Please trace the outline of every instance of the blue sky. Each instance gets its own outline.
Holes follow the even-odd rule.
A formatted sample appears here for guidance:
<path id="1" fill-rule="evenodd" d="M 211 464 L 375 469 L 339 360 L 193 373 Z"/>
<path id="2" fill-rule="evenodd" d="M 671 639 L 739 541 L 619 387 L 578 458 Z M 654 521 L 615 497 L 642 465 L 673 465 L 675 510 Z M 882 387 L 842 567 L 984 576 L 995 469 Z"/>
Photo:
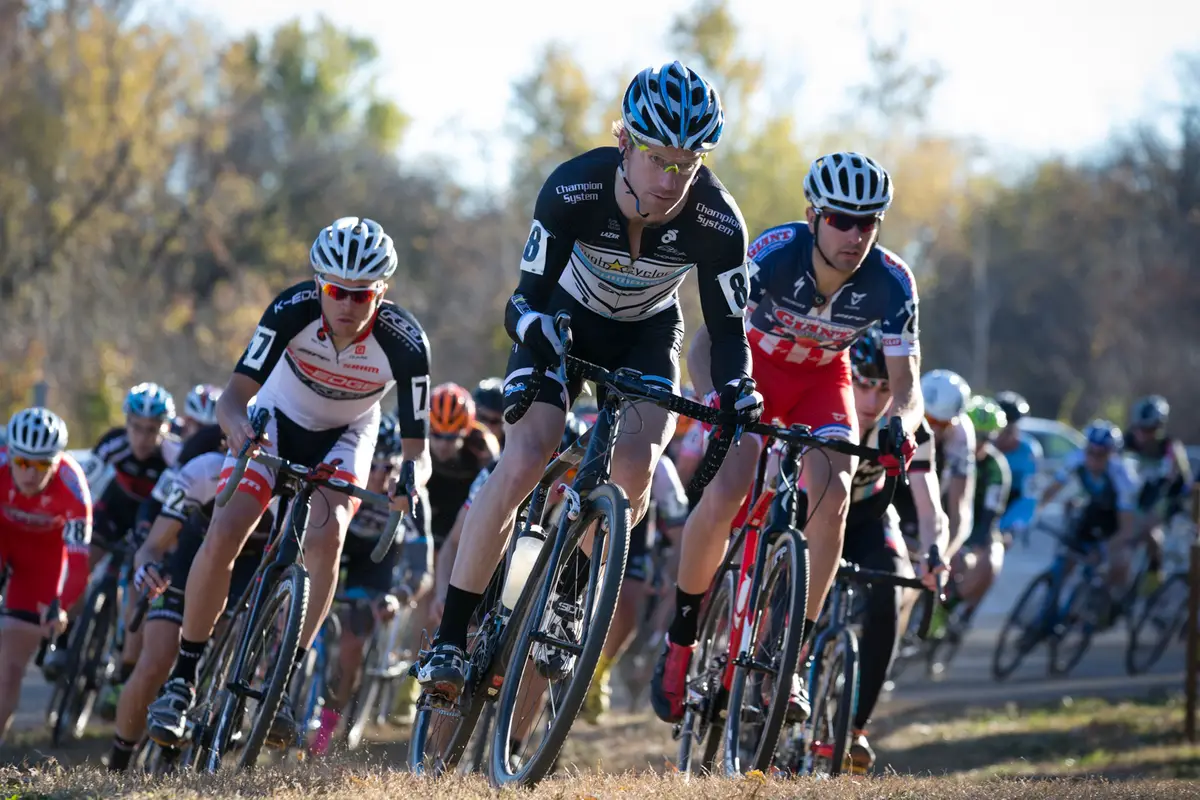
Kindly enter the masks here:
<path id="1" fill-rule="evenodd" d="M 761 0 L 734 0 L 731 5 L 742 30 L 743 52 L 765 60 L 768 97 L 785 98 L 803 124 L 816 130 L 846 108 L 845 91 L 867 76 L 863 21 L 879 32 L 904 27 L 913 58 L 938 60 L 947 73 L 931 113 L 932 127 L 945 133 L 979 137 L 1004 161 L 1049 153 L 1082 154 L 1134 119 L 1162 114 L 1175 99 L 1173 55 L 1182 50 L 1200 51 L 1200 4 L 1172 0 L 1141 0 L 1133 6 L 1110 0 L 1023 0 L 959 2 L 952 0 L 841 0 L 831 3 Z M 401 154 L 412 159 L 435 153 L 447 157 L 461 181 L 498 189 L 506 184 L 513 149 L 505 134 L 512 82 L 530 71 L 542 43 L 564 41 L 590 74 L 606 77 L 674 59 L 666 40 L 674 15 L 692 4 L 684 0 L 597 4 L 552 0 L 416 3 L 406 0 L 193 0 L 186 8 L 233 34 L 265 29 L 298 15 L 308 21 L 323 13 L 339 25 L 373 37 L 383 53 L 379 86 L 415 119 Z"/>

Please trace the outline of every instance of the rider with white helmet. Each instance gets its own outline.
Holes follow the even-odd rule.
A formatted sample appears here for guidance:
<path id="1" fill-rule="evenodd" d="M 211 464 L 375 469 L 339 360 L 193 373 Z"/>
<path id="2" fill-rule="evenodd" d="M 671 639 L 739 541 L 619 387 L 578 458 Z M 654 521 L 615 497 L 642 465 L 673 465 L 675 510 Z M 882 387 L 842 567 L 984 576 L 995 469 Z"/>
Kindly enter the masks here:
<path id="1" fill-rule="evenodd" d="M 368 218 L 341 217 L 319 232 L 310 248 L 311 277 L 283 291 L 266 309 L 217 404 L 217 417 L 233 454 L 254 437 L 247 406 L 251 399 L 270 415 L 261 449 L 302 464 L 341 463 L 336 476 L 362 486 L 368 481 L 381 415 L 381 402 L 393 386 L 406 473 L 422 486 L 428 475 L 427 427 L 429 395 L 428 342 L 418 321 L 407 311 L 384 297 L 399 263 L 394 244 L 379 222 Z M 176 746 L 187 727 L 187 716 L 195 696 L 196 665 L 226 600 L 231 566 L 271 499 L 275 475 L 252 460 L 228 505 L 214 509 L 211 525 L 193 562 L 186 588 L 179 657 L 162 696 L 149 707 L 148 735 L 164 746 Z M 311 578 L 309 610 L 295 655 L 298 664 L 322 623 L 335 590 L 341 546 L 358 501 L 321 489 L 320 512 L 310 517 L 305 557 Z M 294 714 L 286 695 L 267 740 L 288 743 L 296 737 Z M 232 457 L 221 473 L 230 474 Z"/>
<path id="2" fill-rule="evenodd" d="M 7 425 L 6 442 L 0 446 L 0 570 L 9 573 L 4 592 L 0 641 L 0 742 L 22 695 L 21 684 L 28 663 L 44 637 L 53 633 L 61 617 L 49 614 L 56 600 L 62 613 L 76 601 L 87 585 L 92 506 L 88 484 L 80 466 L 67 451 L 68 435 L 66 423 L 48 408 L 34 407 L 16 412 Z"/>
<path id="3" fill-rule="evenodd" d="M 859 440 L 848 350 L 872 325 L 879 324 L 893 399 L 892 414 L 900 419 L 905 440 L 879 442 L 885 450 L 898 449 L 889 462 L 893 472 L 916 451 L 912 434 L 921 423 L 921 397 L 916 385 L 919 368 L 917 293 L 912 274 L 900 258 L 878 244 L 883 220 L 894 198 L 893 182 L 885 169 L 870 157 L 854 152 L 836 152 L 814 160 L 802 186 L 809 205 L 805 218 L 765 230 L 749 248 L 751 282 L 748 300 L 748 334 L 753 354 L 753 376 L 764 399 L 765 417 L 810 426 L 817 435 Z M 650 689 L 657 716 L 672 723 L 683 716 L 687 673 L 696 639 L 700 605 L 718 566 L 730 526 L 754 478 L 758 448 L 744 444 L 732 450 L 686 523 L 682 539 L 675 618 Z M 842 552 L 850 485 L 858 459 L 827 451 L 813 452 L 804 458 L 804 479 L 822 495 L 804 529 L 810 546 L 811 577 L 804 636 L 810 639 Z M 689 371 L 701 395 L 715 387 L 705 382 L 707 354 L 695 345 L 689 354 Z M 805 687 L 796 680 L 789 711 L 793 721 L 809 713 Z"/>
<path id="4" fill-rule="evenodd" d="M 972 393 L 968 384 L 959 374 L 946 369 L 937 369 L 925 373 L 921 379 L 921 390 L 925 400 L 925 416 L 935 434 L 938 472 L 943 490 L 943 504 L 949 518 L 950 532 L 950 544 L 948 556 L 953 556 L 970 535 L 972 525 L 976 470 L 976 438 L 973 424 L 966 412 Z"/>

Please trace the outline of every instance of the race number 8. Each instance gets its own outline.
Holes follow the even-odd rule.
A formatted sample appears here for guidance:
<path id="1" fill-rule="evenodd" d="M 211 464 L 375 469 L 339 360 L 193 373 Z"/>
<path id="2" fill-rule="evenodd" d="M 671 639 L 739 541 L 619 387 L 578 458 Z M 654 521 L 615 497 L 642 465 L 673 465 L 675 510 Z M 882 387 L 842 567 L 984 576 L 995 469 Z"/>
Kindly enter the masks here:
<path id="1" fill-rule="evenodd" d="M 749 297 L 749 275 L 746 263 L 744 263 L 739 266 L 719 274 L 717 277 L 730 309 L 729 316 L 743 318 Z"/>
<path id="2" fill-rule="evenodd" d="M 532 227 L 523 252 L 521 270 L 538 275 L 544 274 L 546 258 L 547 240 L 550 235 L 539 221 L 534 220 Z"/>

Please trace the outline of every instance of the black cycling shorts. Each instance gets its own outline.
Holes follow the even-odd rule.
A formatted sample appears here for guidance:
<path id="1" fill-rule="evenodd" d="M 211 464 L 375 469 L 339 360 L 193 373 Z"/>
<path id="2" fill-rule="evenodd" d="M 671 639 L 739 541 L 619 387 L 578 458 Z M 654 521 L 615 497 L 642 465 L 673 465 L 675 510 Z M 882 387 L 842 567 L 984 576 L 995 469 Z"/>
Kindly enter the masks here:
<path id="1" fill-rule="evenodd" d="M 393 576 L 402 551 L 402 543 L 393 543 L 383 560 L 378 564 L 371 559 L 371 554 L 376 544 L 376 539 L 349 534 L 346 538 L 342 554 L 342 583 L 343 591 L 348 594 L 360 594 L 373 599 L 388 593 L 393 589 Z"/>
<path id="2" fill-rule="evenodd" d="M 180 531 L 176 548 L 167 558 L 166 569 L 171 581 L 169 588 L 152 603 L 145 617 L 146 621 L 161 619 L 182 625 L 185 593 L 188 577 L 193 561 L 203 542 L 205 531 L 189 519 Z M 226 611 L 227 615 L 249 585 L 262 559 L 262 550 L 245 548 L 234 562 Z"/>
<path id="3" fill-rule="evenodd" d="M 649 512 L 631 529 L 627 557 L 626 580 L 646 582 L 650 576 L 650 514 Z"/>
<path id="4" fill-rule="evenodd" d="M 573 342 L 570 355 L 611 370 L 621 367 L 634 369 L 676 392 L 680 379 L 679 360 L 685 332 L 682 313 L 677 303 L 648 319 L 630 322 L 613 320 L 600 316 L 583 306 L 560 287 L 556 287 L 545 312 L 552 315 L 562 309 L 570 313 Z M 568 386 L 560 384 L 554 370 L 548 370 L 535 399 L 565 410 L 574 402 L 582 387 L 582 378 L 568 372 Z M 516 389 L 534 369 L 535 362 L 528 348 L 513 345 L 508 363 L 505 387 L 505 408 L 515 405 L 521 394 Z"/>

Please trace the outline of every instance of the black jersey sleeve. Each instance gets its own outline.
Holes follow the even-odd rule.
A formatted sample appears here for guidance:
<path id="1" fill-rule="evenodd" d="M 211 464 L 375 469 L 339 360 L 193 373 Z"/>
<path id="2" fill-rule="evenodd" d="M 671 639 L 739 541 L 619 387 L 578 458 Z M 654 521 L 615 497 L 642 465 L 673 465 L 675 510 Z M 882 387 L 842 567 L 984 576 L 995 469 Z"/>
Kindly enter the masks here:
<path id="1" fill-rule="evenodd" d="M 430 345 L 422 326 L 410 312 L 390 302 L 383 305 L 376 320 L 375 334 L 388 359 L 396 384 L 397 416 L 401 437 L 405 439 L 427 439 L 430 402 Z"/>
<path id="2" fill-rule="evenodd" d="M 505 327 L 513 341 L 518 341 L 517 324 L 521 316 L 529 311 L 542 311 L 570 258 L 576 237 L 571 223 L 572 207 L 568 200 L 571 195 L 558 192 L 559 187 L 578 183 L 581 159 L 573 159 L 561 165 L 549 176 L 539 192 L 535 205 L 533 222 L 522 253 L 518 286 L 506 307 Z"/>
<path id="3" fill-rule="evenodd" d="M 320 304 L 314 280 L 309 280 L 291 287 L 279 294 L 263 313 L 250 342 L 236 366 L 234 371 L 252 378 L 260 385 L 264 383 L 286 349 L 289 342 L 320 314 Z"/>
<path id="4" fill-rule="evenodd" d="M 711 341 L 711 378 L 718 389 L 727 383 L 750 375 L 751 367 L 750 349 L 744 325 L 744 319 L 751 289 L 747 248 L 748 243 L 745 224 L 740 211 L 730 195 L 722 191 L 720 195 L 725 211 L 719 212 L 723 218 L 736 220 L 736 224 L 726 224 L 711 233 L 712 243 L 706 250 L 706 257 L 697 264 L 697 274 L 702 313 Z M 704 206 L 701 213 L 712 212 L 712 207 Z"/>
<path id="5" fill-rule="evenodd" d="M 127 448 L 127 440 L 125 428 L 117 427 L 110 430 L 104 434 L 93 448 L 93 452 L 98 460 L 111 465 Z"/>

